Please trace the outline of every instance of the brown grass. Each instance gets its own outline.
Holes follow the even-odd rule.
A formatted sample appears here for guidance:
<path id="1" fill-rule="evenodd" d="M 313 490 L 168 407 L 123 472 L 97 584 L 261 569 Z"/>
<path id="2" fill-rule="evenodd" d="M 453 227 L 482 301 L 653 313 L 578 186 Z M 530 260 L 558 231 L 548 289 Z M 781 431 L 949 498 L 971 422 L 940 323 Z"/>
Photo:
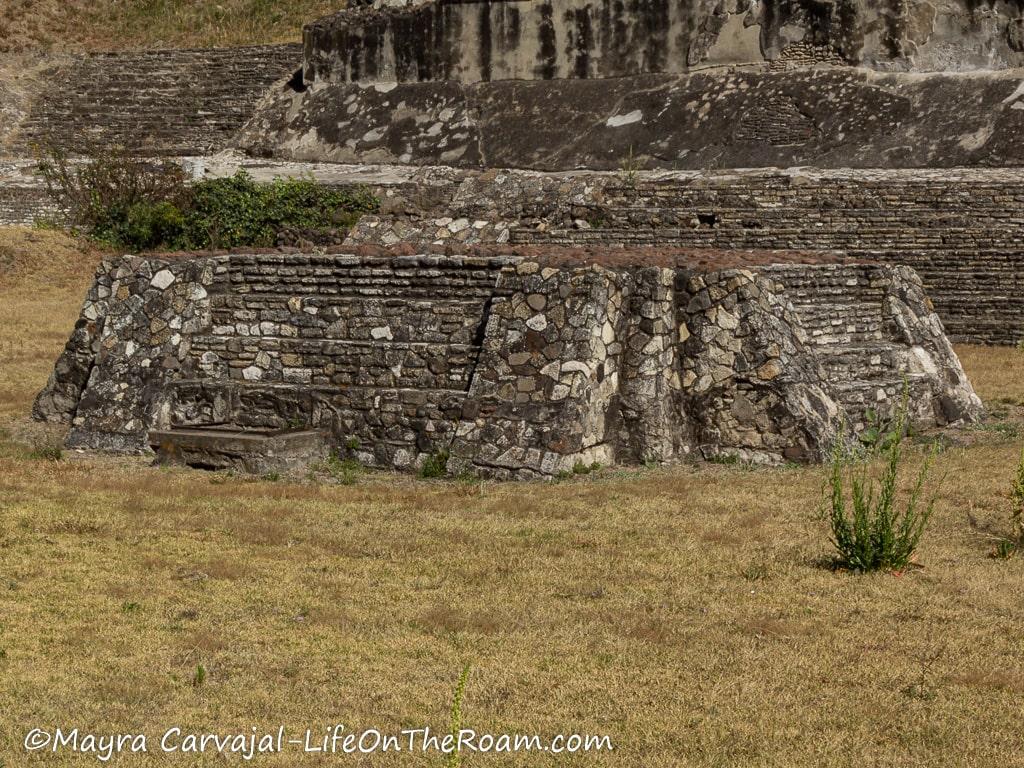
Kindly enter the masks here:
<path id="1" fill-rule="evenodd" d="M 49 376 L 55 357 L 68 338 L 95 268 L 102 255 L 99 251 L 60 232 L 15 227 L 0 229 L 0 322 L 4 328 L 0 333 L 0 422 L 25 413 L 33 398 L 32 387 Z"/>
<path id="2" fill-rule="evenodd" d="M 63 51 L 99 51 L 188 47 L 226 47 L 300 41 L 303 24 L 343 8 L 345 0 L 216 0 L 5 0 L 0 6 L 0 53 L 40 50 Z"/>
<path id="3" fill-rule="evenodd" d="M 918 569 L 899 575 L 856 576 L 830 570 L 825 527 L 815 515 L 822 477 L 819 468 L 756 470 L 721 465 L 600 474 L 552 485 L 437 483 L 366 473 L 352 486 L 321 486 L 294 479 L 273 483 L 147 466 L 141 461 L 76 455 L 57 462 L 28 459 L 11 438 L 0 463 L 0 764 L 79 765 L 68 753 L 29 761 L 19 743 L 38 724 L 69 724 L 94 731 L 159 733 L 173 725 L 224 732 L 259 727 L 323 728 L 334 722 L 392 730 L 422 724 L 446 728 L 453 686 L 464 663 L 473 664 L 462 712 L 465 725 L 483 731 L 609 733 L 617 750 L 568 761 L 549 755 L 467 756 L 464 765 L 725 766 L 998 766 L 1024 764 L 1019 728 L 1023 699 L 1020 595 L 1024 584 L 1024 559 L 994 560 L 966 523 L 966 511 L 997 525 L 1006 519 L 1008 485 L 1020 444 L 1003 432 L 975 430 L 977 441 L 941 453 L 936 473 L 946 477 L 932 524 L 922 540 Z M 79 277 L 55 284 L 22 267 L 18 279 L 0 277 L 0 347 L 21 350 L 0 363 L 0 425 L 18 434 L 33 394 L 41 386 L 75 316 L 94 255 L 88 254 Z M 963 359 L 988 397 L 1024 397 L 1024 354 L 961 347 Z M 404 755 L 350 760 L 353 765 L 441 765 L 439 756 Z M 125 765 L 220 765 L 216 759 L 191 761 L 152 754 L 122 758 Z M 259 761 L 270 766 L 327 765 L 333 761 L 289 753 Z M 207 679 L 195 685 L 199 664 Z"/>
<path id="4" fill-rule="evenodd" d="M 1024 405 L 1024 384 L 1021 377 L 1024 372 L 1024 351 L 1013 347 L 990 347 L 962 345 L 957 348 L 958 355 L 969 374 L 977 392 L 985 401 L 1003 404 Z"/>

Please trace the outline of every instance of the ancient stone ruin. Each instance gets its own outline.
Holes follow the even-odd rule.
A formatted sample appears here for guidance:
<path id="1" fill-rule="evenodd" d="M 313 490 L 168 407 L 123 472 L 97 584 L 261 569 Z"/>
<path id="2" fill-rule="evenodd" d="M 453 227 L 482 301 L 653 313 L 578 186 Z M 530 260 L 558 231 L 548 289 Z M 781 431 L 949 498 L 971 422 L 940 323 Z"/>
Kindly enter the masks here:
<path id="1" fill-rule="evenodd" d="M 556 475 L 577 466 L 731 456 L 761 462 L 815 461 L 870 421 L 892 417 L 906 389 L 912 423 L 919 428 L 975 422 L 984 415 L 949 341 L 1014 344 L 1024 340 L 1024 236 L 1024 81 L 1024 18 L 1017 4 L 771 0 L 754 3 L 462 0 L 360 2 L 305 27 L 303 46 L 68 57 L 36 66 L 31 94 L 0 102 L 8 121 L 0 137 L 0 223 L 57 215 L 25 157 L 34 142 L 117 144 L 138 155 L 174 158 L 197 178 L 246 169 L 261 179 L 310 173 L 323 184 L 369 187 L 382 203 L 337 246 L 292 232 L 276 251 L 130 256 L 102 264 L 69 344 L 35 409 L 37 417 L 71 423 L 71 446 L 155 452 L 169 460 L 263 471 L 339 451 L 370 465 L 407 469 L 448 454 L 448 471 L 518 478 Z M 139 98 L 130 111 L 104 83 L 118 81 Z"/>
<path id="2" fill-rule="evenodd" d="M 69 344 L 34 409 L 38 418 L 71 421 L 70 446 L 124 450 L 153 449 L 204 466 L 269 467 L 264 451 L 291 457 L 289 445 L 266 446 L 292 431 L 305 449 L 348 451 L 364 463 L 408 470 L 434 454 L 450 454 L 449 469 L 500 477 L 554 476 L 581 464 L 634 463 L 722 455 L 767 462 L 819 460 L 850 427 L 863 424 L 870 409 L 889 417 L 908 387 L 913 424 L 922 427 L 977 421 L 983 412 L 912 269 L 797 254 L 664 251 L 585 251 L 497 247 L 459 255 L 398 253 L 364 247 L 335 253 L 232 253 L 162 258 L 127 257 L 102 264 Z"/>
<path id="3" fill-rule="evenodd" d="M 696 169 L 810 165 L 822 168 L 901 168 L 1021 165 L 1024 155 L 1020 68 L 1024 63 L 1024 18 L 1014 2 L 868 3 L 861 0 L 764 0 L 758 3 L 651 0 L 635 3 L 548 0 L 544 2 L 429 0 L 357 7 L 306 26 L 302 76 L 269 93 L 239 137 L 239 144 L 255 154 L 305 161 L 404 163 L 547 170 L 616 169 L 628 161 L 648 169 Z"/>

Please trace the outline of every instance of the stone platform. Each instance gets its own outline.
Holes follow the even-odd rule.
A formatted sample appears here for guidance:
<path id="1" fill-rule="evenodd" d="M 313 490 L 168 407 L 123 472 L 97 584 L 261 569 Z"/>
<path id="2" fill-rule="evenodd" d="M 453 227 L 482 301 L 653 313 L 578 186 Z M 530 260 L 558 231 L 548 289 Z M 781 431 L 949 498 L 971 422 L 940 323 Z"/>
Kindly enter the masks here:
<path id="1" fill-rule="evenodd" d="M 1015 345 L 1024 339 L 1024 184 L 1019 170 L 1000 168 L 911 169 L 757 169 L 718 171 L 665 171 L 550 173 L 496 169 L 482 171 L 453 168 L 307 163 L 262 160 L 226 153 L 213 157 L 178 158 L 194 178 L 222 177 L 243 169 L 257 179 L 311 177 L 328 186 L 369 189 L 381 200 L 381 214 L 363 218 L 345 240 L 352 248 L 364 244 L 391 246 L 406 243 L 415 249 L 439 245 L 502 244 L 587 247 L 671 247 L 839 251 L 875 262 L 913 266 L 953 342 Z M 0 163 L 0 223 L 31 223 L 34 218 L 59 216 L 29 162 Z"/>
<path id="2" fill-rule="evenodd" d="M 227 423 L 245 434 L 231 439 L 258 441 L 281 429 L 320 430 L 331 447 L 374 466 L 413 469 L 435 453 L 450 453 L 449 470 L 503 478 L 551 477 L 582 463 L 633 463 L 727 456 L 768 463 L 820 460 L 849 429 L 863 428 L 874 413 L 890 418 L 907 386 L 911 420 L 919 428 L 977 422 L 984 413 L 913 270 L 813 252 L 495 246 L 445 253 L 364 247 L 316 254 L 289 252 L 185 254 L 114 259 L 101 264 L 72 336 L 34 410 L 39 419 L 71 422 L 70 445 L 121 451 L 148 451 L 151 431 L 198 440 Z"/>

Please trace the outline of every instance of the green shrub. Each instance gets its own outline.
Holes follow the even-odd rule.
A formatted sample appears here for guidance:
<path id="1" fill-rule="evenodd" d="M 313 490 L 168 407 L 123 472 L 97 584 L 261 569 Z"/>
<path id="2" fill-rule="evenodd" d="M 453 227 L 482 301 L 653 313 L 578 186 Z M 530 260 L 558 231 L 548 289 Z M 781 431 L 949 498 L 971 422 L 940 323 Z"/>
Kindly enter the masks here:
<path id="1" fill-rule="evenodd" d="M 66 214 L 68 223 L 83 230 L 96 240 L 114 247 L 138 250 L 155 247 L 169 242 L 162 239 L 173 221 L 180 221 L 180 212 L 187 203 L 188 191 L 185 172 L 174 163 L 133 158 L 117 150 L 112 150 L 81 164 L 74 164 L 59 150 L 50 150 L 38 167 L 50 197 Z"/>
<path id="2" fill-rule="evenodd" d="M 34 444 L 28 454 L 29 459 L 54 462 L 63 460 L 63 449 L 61 444 L 58 442 L 41 441 Z"/>
<path id="3" fill-rule="evenodd" d="M 929 455 L 910 490 L 908 499 L 901 505 L 898 499 L 900 470 L 907 412 L 907 399 L 906 395 L 892 430 L 892 438 L 881 452 L 885 459 L 884 469 L 879 480 L 870 474 L 870 456 L 852 457 L 843 442 L 838 441 L 829 466 L 827 515 L 831 526 L 831 540 L 838 553 L 840 565 L 855 571 L 900 570 L 908 565 L 932 513 L 934 498 L 921 508 L 921 500 L 925 481 L 935 455 L 934 451 Z"/>
<path id="4" fill-rule="evenodd" d="M 450 714 L 449 731 L 454 745 L 458 745 L 459 735 L 463 728 L 463 702 L 470 672 L 470 665 L 466 663 L 461 672 L 454 693 Z M 447 757 L 444 764 L 448 768 L 461 768 L 461 754 L 457 751 L 452 751 Z"/>
<path id="5" fill-rule="evenodd" d="M 367 191 L 332 188 L 319 185 L 311 178 L 276 180 L 268 184 L 258 183 L 242 169 L 229 178 L 203 180 L 190 186 L 182 169 L 177 164 L 142 160 L 115 153 L 74 165 L 61 153 L 53 151 L 38 165 L 52 199 L 67 213 L 68 223 L 109 246 L 132 251 L 160 249 L 186 250 L 248 246 L 263 247 L 275 246 L 277 233 L 286 228 L 323 231 L 351 227 L 362 213 L 377 209 L 378 201 Z"/>
<path id="6" fill-rule="evenodd" d="M 363 466 L 354 458 L 343 458 L 338 452 L 333 452 L 320 465 L 322 469 L 344 485 L 350 485 L 355 484 L 359 476 L 363 470 Z"/>
<path id="7" fill-rule="evenodd" d="M 877 453 L 883 452 L 890 447 L 893 441 L 903 436 L 897 435 L 895 419 L 887 421 L 880 416 L 875 410 L 869 408 L 865 412 L 865 426 L 858 435 L 859 442 L 869 451 Z"/>
<path id="8" fill-rule="evenodd" d="M 444 477 L 446 474 L 449 457 L 448 451 L 443 450 L 438 452 L 430 454 L 424 462 L 420 470 L 420 476 L 423 478 L 437 478 Z"/>
<path id="9" fill-rule="evenodd" d="M 1022 451 L 1014 475 L 1011 487 L 1010 498 L 1010 515 L 1011 529 L 1009 533 L 989 526 L 984 526 L 968 515 L 971 526 L 994 544 L 992 556 L 999 559 L 1009 559 L 1024 547 L 1024 448 Z"/>
<path id="10" fill-rule="evenodd" d="M 129 208 L 123 222 L 119 222 L 117 228 L 113 230 L 114 237 L 107 236 L 107 240 L 135 250 L 150 250 L 178 242 L 184 232 L 185 222 L 184 215 L 178 206 L 168 200 L 156 203 L 138 203 Z"/>
<path id="11" fill-rule="evenodd" d="M 263 247 L 274 246 L 277 232 L 286 227 L 326 230 L 335 227 L 350 227 L 363 212 L 374 210 L 377 206 L 377 200 L 365 190 L 351 191 L 324 187 L 309 179 L 278 179 L 268 184 L 259 184 L 242 170 L 231 177 L 201 181 L 192 187 L 184 238 L 180 245 L 185 248 L 229 248 L 248 245 Z"/>
<path id="12" fill-rule="evenodd" d="M 1015 541 L 1007 537 L 1001 537 L 996 540 L 992 553 L 992 557 L 1005 560 L 1010 558 L 1017 552 L 1017 545 Z"/>

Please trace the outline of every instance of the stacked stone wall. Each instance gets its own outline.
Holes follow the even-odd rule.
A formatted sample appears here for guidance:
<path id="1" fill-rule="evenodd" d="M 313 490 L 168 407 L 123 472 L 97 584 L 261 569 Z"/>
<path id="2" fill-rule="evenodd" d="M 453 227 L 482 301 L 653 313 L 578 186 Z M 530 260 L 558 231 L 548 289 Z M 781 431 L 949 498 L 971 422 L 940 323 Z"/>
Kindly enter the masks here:
<path id="1" fill-rule="evenodd" d="M 1013 68 L 1022 64 L 1021 9 L 1012 0 L 991 0 L 983 14 L 970 0 L 949 0 L 940 4 L 912 0 L 896 5 L 849 0 L 825 7 L 811 0 L 764 0 L 754 3 L 695 0 L 648 0 L 631 4 L 600 0 L 543 0 L 529 3 L 512 0 L 426 0 L 418 2 L 387 1 L 374 3 L 352 2 L 347 9 L 306 26 L 306 77 L 317 80 L 374 82 L 389 81 L 533 79 L 613 77 L 641 72 L 685 71 L 689 67 L 770 62 L 777 68 L 826 64 L 856 64 L 883 69 L 930 71 Z"/>
<path id="2" fill-rule="evenodd" d="M 953 341 L 1014 345 L 1024 338 L 1024 180 L 1016 171 L 959 170 L 950 172 L 910 172 L 778 173 L 668 176 L 660 179 L 638 175 L 636 183 L 626 183 L 621 175 L 593 176 L 574 182 L 568 190 L 551 183 L 547 189 L 537 176 L 509 200 L 499 189 L 488 195 L 474 182 L 476 215 L 493 214 L 514 219 L 509 239 L 515 243 L 585 246 L 611 243 L 632 248 L 663 245 L 721 249 L 812 249 L 830 250 L 916 268 Z"/>
<path id="3" fill-rule="evenodd" d="M 298 44 L 227 49 L 154 51 L 98 54 L 58 61 L 52 68 L 41 73 L 26 116 L 8 136 L 6 148 L 0 144 L 0 154 L 31 156 L 35 145 L 52 146 L 69 153 L 92 149 L 100 151 L 115 146 L 137 155 L 200 155 L 230 147 L 233 136 L 250 116 L 271 85 L 293 74 L 301 65 L 301 48 Z"/>
<path id="4" fill-rule="evenodd" d="M 38 185 L 23 186 L 19 185 L 9 185 L 0 183 L 0 226 L 17 225 L 31 226 L 37 219 L 52 218 L 57 220 L 64 214 L 54 203 L 44 188 Z"/>
<path id="5" fill-rule="evenodd" d="M 70 340 L 36 406 L 37 418 L 71 422 L 70 445 L 118 450 L 147 450 L 150 431 L 209 430 L 264 433 L 285 430 L 321 430 L 335 448 L 369 464 L 408 469 L 437 453 L 451 452 L 450 469 L 507 478 L 554 476 L 579 464 L 665 461 L 690 456 L 738 455 L 753 461 L 819 460 L 842 435 L 841 425 L 863 426 L 868 406 L 890 415 L 906 379 L 911 382 L 912 418 L 921 428 L 979 419 L 982 410 L 912 270 L 867 264 L 786 264 L 760 267 L 698 266 L 697 254 L 635 253 L 636 265 L 625 251 L 585 255 L 548 248 L 546 255 L 499 247 L 471 255 L 243 253 L 180 258 L 123 257 L 101 265 Z M 843 309 L 832 322 L 807 310 L 825 300 Z M 858 367 L 855 357 L 834 359 L 839 349 L 868 351 L 878 359 Z"/>
<path id="6" fill-rule="evenodd" d="M 746 249 L 836 251 L 857 258 L 913 267 L 920 275 L 953 341 L 993 344 L 1016 344 L 1024 338 L 1024 179 L 1016 169 L 889 170 L 774 170 L 726 172 L 544 174 L 504 170 L 464 174 L 438 187 L 437 199 L 423 206 L 411 188 L 399 187 L 380 191 L 390 214 L 365 218 L 350 235 L 349 242 L 378 244 L 506 242 L 519 245 L 589 247 L 613 245 L 629 248 L 670 246 L 742 251 Z M 427 184 L 434 177 L 427 171 L 420 177 Z"/>
<path id="7" fill-rule="evenodd" d="M 919 275 L 908 267 L 884 267 L 876 265 L 839 265 L 823 269 L 788 265 L 774 265 L 762 268 L 760 273 L 779 282 L 821 367 L 829 390 L 858 430 L 869 425 L 873 418 L 891 419 L 896 415 L 906 387 L 910 393 L 911 418 L 921 427 L 943 423 L 969 405 L 960 396 L 942 392 L 945 382 L 955 384 L 954 390 L 969 385 L 960 367 L 947 362 L 956 358 L 944 329 L 925 296 Z"/>
<path id="8" fill-rule="evenodd" d="M 427 256 L 386 259 L 357 256 L 298 256 L 291 254 L 217 256 L 183 261 L 121 259 L 101 264 L 75 332 L 40 408 L 49 415 L 72 420 L 71 444 L 95 448 L 144 449 L 150 427 L 231 424 L 244 428 L 285 429 L 298 423 L 329 430 L 368 446 L 365 460 L 390 466 L 408 466 L 418 455 L 430 453 L 458 416 L 479 351 L 486 306 L 494 296 L 503 259 Z"/>
<path id="9" fill-rule="evenodd" d="M 464 168 L 512 167 L 549 171 L 641 169 L 717 169 L 809 166 L 821 168 L 949 168 L 979 166 L 1011 167 L 1024 165 L 1024 113 L 1019 74 L 1011 70 L 978 74 L 932 74 L 878 73 L 851 67 L 812 67 L 779 72 L 755 68 L 719 68 L 679 75 L 653 74 L 601 79 L 509 80 L 465 84 L 456 80 L 386 83 L 317 82 L 302 92 L 283 86 L 272 89 L 238 137 L 239 146 L 254 155 L 292 161 L 456 166 Z"/>
<path id="10" fill-rule="evenodd" d="M 435 0 L 392 9 L 356 8 L 311 23 L 305 30 L 305 77 L 308 82 L 413 82 L 455 80 L 466 82 L 518 79 L 601 78 L 656 72 L 680 72 L 709 58 L 726 17 L 720 5 L 704 0 L 676 1 L 658 0 L 631 7 L 612 1 L 550 0 L 534 3 L 500 1 Z M 733 61 L 745 63 L 763 61 L 755 31 L 740 36 L 741 23 L 730 30 L 736 39 L 726 41 Z"/>

